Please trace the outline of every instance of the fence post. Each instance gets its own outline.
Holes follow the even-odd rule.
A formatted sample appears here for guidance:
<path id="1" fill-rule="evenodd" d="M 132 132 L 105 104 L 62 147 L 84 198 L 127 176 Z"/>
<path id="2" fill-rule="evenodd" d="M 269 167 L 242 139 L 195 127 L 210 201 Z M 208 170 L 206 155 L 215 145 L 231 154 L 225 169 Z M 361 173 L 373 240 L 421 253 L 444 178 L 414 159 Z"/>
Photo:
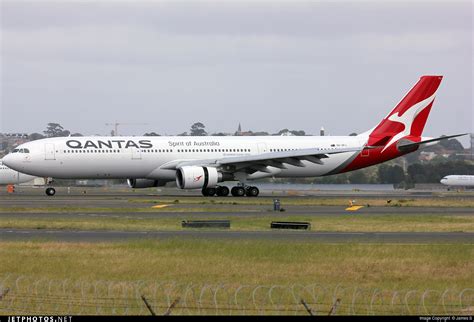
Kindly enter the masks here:
<path id="1" fill-rule="evenodd" d="M 3 289 L 0 293 L 0 300 L 1 300 L 6 296 L 10 289 L 8 288 Z"/>
<path id="2" fill-rule="evenodd" d="M 152 316 L 156 316 L 155 312 L 153 310 L 146 299 L 142 294 L 141 297 L 144 302 L 146 306 L 150 312 Z"/>
<path id="3" fill-rule="evenodd" d="M 329 313 L 327 314 L 330 316 L 336 314 L 337 307 L 340 303 L 341 299 L 338 298 L 333 305 Z"/>
<path id="4" fill-rule="evenodd" d="M 171 314 L 171 310 L 177 305 L 180 300 L 180 297 L 179 297 L 175 299 L 171 304 L 167 310 L 164 314 L 164 316 L 169 316 Z"/>
<path id="5" fill-rule="evenodd" d="M 304 300 L 305 299 L 301 299 L 300 302 L 305 308 L 309 314 L 309 315 L 313 316 L 314 315 L 312 310 L 307 304 Z"/>

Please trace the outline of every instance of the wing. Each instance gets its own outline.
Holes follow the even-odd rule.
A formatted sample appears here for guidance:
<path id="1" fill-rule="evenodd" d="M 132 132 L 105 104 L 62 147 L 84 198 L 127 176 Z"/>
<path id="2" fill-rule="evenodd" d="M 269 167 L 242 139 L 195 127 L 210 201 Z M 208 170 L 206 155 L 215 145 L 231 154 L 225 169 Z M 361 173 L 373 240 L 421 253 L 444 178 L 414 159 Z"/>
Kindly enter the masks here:
<path id="1" fill-rule="evenodd" d="M 365 147 L 357 147 L 355 148 L 343 148 L 321 149 L 318 148 L 304 149 L 280 152 L 272 152 L 255 155 L 227 157 L 216 159 L 209 159 L 186 161 L 185 160 L 169 163 L 161 168 L 172 169 L 176 169 L 185 166 L 207 166 L 216 167 L 225 172 L 232 172 L 242 171 L 250 174 L 258 171 L 272 173 L 268 166 L 280 169 L 286 169 L 288 164 L 298 167 L 305 167 L 303 160 L 322 165 L 324 163 L 323 159 L 327 158 L 332 154 L 361 151 Z"/>

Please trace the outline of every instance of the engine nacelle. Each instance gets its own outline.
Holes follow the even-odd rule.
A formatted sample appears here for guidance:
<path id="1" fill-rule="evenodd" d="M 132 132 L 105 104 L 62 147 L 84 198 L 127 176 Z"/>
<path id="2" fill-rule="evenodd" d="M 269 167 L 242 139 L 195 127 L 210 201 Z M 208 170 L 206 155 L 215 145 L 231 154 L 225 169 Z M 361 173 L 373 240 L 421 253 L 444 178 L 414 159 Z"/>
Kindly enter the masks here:
<path id="1" fill-rule="evenodd" d="M 164 184 L 158 180 L 144 179 L 127 179 L 127 183 L 129 187 L 134 188 L 143 188 L 156 187 L 164 185 L 167 182 L 164 182 Z"/>
<path id="2" fill-rule="evenodd" d="M 218 172 L 216 168 L 212 167 L 188 166 L 184 166 L 176 170 L 176 182 L 178 187 L 182 189 L 196 189 L 200 188 L 204 189 L 210 187 L 215 187 L 219 181 L 220 183 L 223 177 L 221 173 Z"/>

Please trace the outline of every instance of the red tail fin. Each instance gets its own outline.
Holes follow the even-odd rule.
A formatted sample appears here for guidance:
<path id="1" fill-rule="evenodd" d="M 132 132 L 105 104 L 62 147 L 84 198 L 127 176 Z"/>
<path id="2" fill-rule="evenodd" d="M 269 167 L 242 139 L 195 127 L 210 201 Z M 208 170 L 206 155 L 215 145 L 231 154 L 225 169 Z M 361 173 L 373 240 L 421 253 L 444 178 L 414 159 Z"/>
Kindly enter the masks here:
<path id="1" fill-rule="evenodd" d="M 401 138 L 409 136 L 413 138 L 419 138 L 421 135 L 433 104 L 436 92 L 442 80 L 442 76 L 422 76 L 416 84 L 397 105 L 381 122 L 371 133 L 369 137 L 368 145 L 375 146 L 385 146 L 383 151 Z"/>
<path id="2" fill-rule="evenodd" d="M 350 171 L 387 161 L 418 149 L 418 145 L 412 143 L 421 142 L 421 135 L 434 101 L 436 92 L 442 80 L 442 76 L 422 76 L 418 82 L 387 116 L 380 123 L 377 127 L 370 132 L 367 145 L 372 147 L 369 149 L 365 149 L 341 169 L 337 168 L 328 174 L 332 174 Z M 405 139 L 403 149 L 398 149 L 397 144 L 401 139 Z M 360 135 L 365 139 L 367 136 L 367 132 Z"/>

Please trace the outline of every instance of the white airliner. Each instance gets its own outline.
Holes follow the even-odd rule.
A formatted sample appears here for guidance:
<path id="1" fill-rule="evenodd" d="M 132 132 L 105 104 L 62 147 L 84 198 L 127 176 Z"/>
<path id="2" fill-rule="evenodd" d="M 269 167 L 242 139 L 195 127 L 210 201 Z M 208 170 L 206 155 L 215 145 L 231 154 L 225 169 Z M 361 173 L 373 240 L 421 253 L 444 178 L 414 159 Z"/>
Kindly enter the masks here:
<path id="1" fill-rule="evenodd" d="M 0 160 L 0 185 L 5 185 L 16 184 L 25 183 L 31 181 L 37 177 L 29 175 L 10 169 L 7 166 L 3 164 L 2 160 Z"/>
<path id="2" fill-rule="evenodd" d="M 450 175 L 443 177 L 440 182 L 445 185 L 449 186 L 468 187 L 474 187 L 474 175 Z"/>
<path id="3" fill-rule="evenodd" d="M 455 135 L 433 139 L 420 136 L 424 127 L 443 76 L 423 76 L 417 83 L 386 117 L 375 128 L 356 136 L 313 136 L 205 137 L 71 137 L 50 138 L 25 143 L 4 158 L 4 163 L 16 170 L 36 176 L 71 179 L 99 178 L 103 179 L 126 178 L 131 187 L 140 188 L 160 186 L 175 179 L 180 189 L 201 189 L 204 196 L 227 196 L 230 191 L 233 196 L 258 196 L 259 188 L 247 184 L 250 180 L 271 177 L 312 177 L 330 175 L 359 169 L 383 162 L 417 150 L 421 146 L 443 139 L 459 136 Z M 220 183 L 226 181 L 240 181 L 231 190 Z M 54 188 L 50 187 L 46 192 L 49 196 L 55 194 Z"/>

